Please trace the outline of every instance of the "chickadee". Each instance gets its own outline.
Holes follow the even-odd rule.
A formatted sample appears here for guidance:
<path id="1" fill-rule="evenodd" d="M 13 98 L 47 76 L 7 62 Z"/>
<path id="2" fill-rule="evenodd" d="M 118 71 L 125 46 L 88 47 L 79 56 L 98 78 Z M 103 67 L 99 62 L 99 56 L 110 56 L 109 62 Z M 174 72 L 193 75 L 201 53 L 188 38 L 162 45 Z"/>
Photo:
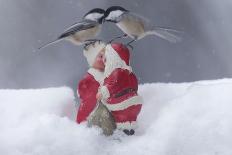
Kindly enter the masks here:
<path id="1" fill-rule="evenodd" d="M 128 45 L 133 42 L 142 38 L 148 35 L 155 35 L 161 38 L 169 41 L 173 43 L 180 42 L 181 38 L 169 32 L 180 32 L 175 30 L 155 26 L 147 19 L 141 16 L 131 12 L 119 6 L 111 6 L 113 7 L 109 7 L 105 12 L 105 15 L 104 20 L 106 21 L 115 23 L 125 34 L 121 37 L 127 35 L 133 39 L 133 40 L 128 43 Z M 121 38 L 120 37 L 116 37 L 119 38 Z"/>
<path id="2" fill-rule="evenodd" d="M 82 21 L 78 22 L 74 24 L 68 28 L 55 40 L 44 45 L 37 49 L 41 49 L 50 45 L 54 43 L 58 42 L 62 40 L 68 40 L 72 42 L 77 45 L 81 45 L 86 43 L 90 41 L 94 41 L 94 39 L 93 38 L 99 33 L 101 29 L 101 25 L 103 21 L 105 11 L 104 10 L 99 8 L 96 8 L 91 10 L 83 16 Z"/>

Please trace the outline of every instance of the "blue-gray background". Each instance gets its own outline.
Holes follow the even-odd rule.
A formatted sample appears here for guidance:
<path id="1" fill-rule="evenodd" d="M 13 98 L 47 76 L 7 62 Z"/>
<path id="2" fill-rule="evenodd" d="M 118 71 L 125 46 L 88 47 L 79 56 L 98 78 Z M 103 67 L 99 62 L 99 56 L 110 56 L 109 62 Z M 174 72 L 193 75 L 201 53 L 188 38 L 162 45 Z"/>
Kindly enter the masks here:
<path id="1" fill-rule="evenodd" d="M 0 0 L 0 88 L 32 88 L 51 87 L 67 85 L 75 88 L 78 82 L 86 71 L 88 67 L 82 53 L 82 48 L 75 46 L 68 42 L 62 42 L 38 52 L 33 52 L 36 48 L 45 43 L 54 39 L 67 27 L 79 20 L 89 10 L 96 7 L 106 8 L 112 5 L 120 5 L 130 10 L 138 13 L 148 18 L 155 24 L 161 26 L 173 27 L 184 31 L 182 35 L 183 41 L 176 44 L 171 44 L 161 39 L 150 36 L 134 44 L 134 48 L 131 64 L 141 83 L 154 82 L 184 82 L 232 77 L 232 67 L 231 63 L 232 53 L 232 20 L 231 16 L 232 4 L 232 0 L 126 0 L 24 0 Z M 103 28 L 100 38 L 108 39 L 121 33 L 116 26 L 107 23 Z"/>

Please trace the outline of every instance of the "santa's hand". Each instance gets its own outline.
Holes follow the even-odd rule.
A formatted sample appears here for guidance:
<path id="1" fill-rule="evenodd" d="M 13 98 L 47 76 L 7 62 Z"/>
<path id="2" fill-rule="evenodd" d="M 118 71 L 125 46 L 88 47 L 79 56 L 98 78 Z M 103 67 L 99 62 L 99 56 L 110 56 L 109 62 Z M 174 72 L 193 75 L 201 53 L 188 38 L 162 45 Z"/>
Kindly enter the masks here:
<path id="1" fill-rule="evenodd" d="M 102 95 L 99 91 L 96 95 L 96 98 L 99 102 L 102 98 Z"/>

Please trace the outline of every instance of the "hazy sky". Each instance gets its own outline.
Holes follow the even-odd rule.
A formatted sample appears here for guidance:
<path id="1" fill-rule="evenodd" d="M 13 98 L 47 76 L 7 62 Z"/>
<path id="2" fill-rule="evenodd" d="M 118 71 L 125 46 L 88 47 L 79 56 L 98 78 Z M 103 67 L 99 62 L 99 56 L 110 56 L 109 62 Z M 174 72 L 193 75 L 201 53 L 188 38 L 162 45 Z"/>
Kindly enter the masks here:
<path id="1" fill-rule="evenodd" d="M 153 82 L 183 82 L 232 77 L 232 67 L 231 63 L 232 53 L 232 20 L 231 16 L 232 4 L 232 0 L 124 0 L 40 0 L 0 0 L 0 32 L 1 36 L 0 41 L 0 88 L 32 88 L 51 87 L 67 85 L 75 88 L 78 82 L 85 73 L 88 67 L 85 59 L 82 53 L 82 47 L 78 47 L 64 41 L 35 53 L 33 50 L 45 43 L 54 39 L 66 28 L 79 20 L 89 10 L 96 7 L 106 8 L 112 5 L 120 5 L 130 10 L 140 14 L 148 18 L 156 25 L 161 26 L 170 27 L 184 31 L 182 35 L 183 41 L 176 44 L 172 44 L 156 37 L 150 36 L 133 44 L 135 49 L 131 52 L 132 56 L 131 63 L 134 71 L 139 79 L 140 83 Z M 114 24 L 105 24 L 99 37 L 107 40 L 122 33 Z"/>

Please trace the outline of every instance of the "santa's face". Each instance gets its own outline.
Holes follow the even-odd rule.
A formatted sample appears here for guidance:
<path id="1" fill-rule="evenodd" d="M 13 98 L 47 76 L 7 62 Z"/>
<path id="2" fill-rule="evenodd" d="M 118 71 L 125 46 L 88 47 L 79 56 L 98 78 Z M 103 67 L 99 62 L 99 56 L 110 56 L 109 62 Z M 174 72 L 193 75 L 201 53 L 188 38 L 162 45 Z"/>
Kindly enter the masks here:
<path id="1" fill-rule="evenodd" d="M 100 69 L 98 70 L 104 71 L 105 67 L 104 59 L 104 55 L 105 51 L 103 49 L 102 52 L 101 50 L 97 56 L 96 55 L 95 61 L 93 65 L 93 67 L 96 69 Z"/>

